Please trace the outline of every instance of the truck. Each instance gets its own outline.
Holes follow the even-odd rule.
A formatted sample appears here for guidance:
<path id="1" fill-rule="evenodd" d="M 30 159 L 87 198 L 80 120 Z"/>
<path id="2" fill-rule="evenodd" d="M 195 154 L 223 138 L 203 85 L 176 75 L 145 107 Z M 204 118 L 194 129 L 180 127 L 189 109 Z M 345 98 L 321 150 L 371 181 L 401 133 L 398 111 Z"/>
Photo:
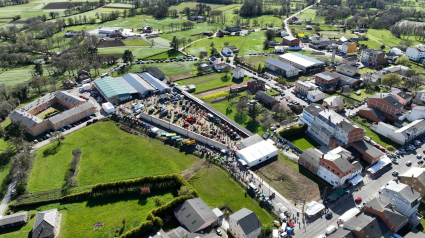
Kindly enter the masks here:
<path id="1" fill-rule="evenodd" d="M 273 234 L 272 238 L 279 238 L 279 233 L 278 229 L 273 229 Z"/>
<path id="2" fill-rule="evenodd" d="M 350 219 L 352 218 L 361 212 L 358 208 L 353 208 L 351 209 L 350 209 L 340 216 L 338 219 L 339 224 L 342 224 L 346 222 Z"/>
<path id="3" fill-rule="evenodd" d="M 186 145 L 191 145 L 195 143 L 197 141 L 193 140 L 186 140 L 188 141 L 184 141 L 183 144 Z"/>
<path id="4" fill-rule="evenodd" d="M 176 134 L 174 133 L 169 133 L 171 134 L 167 134 L 166 137 L 167 138 L 169 139 L 176 136 Z"/>

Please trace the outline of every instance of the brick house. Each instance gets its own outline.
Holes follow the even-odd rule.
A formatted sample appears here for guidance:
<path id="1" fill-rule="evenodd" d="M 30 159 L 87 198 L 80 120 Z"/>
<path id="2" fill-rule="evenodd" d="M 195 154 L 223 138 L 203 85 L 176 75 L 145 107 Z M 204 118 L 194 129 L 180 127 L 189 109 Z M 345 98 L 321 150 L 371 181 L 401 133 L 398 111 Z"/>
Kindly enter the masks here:
<path id="1" fill-rule="evenodd" d="M 380 157 L 385 154 L 379 150 L 372 145 L 364 141 L 360 141 L 358 142 L 352 143 L 353 148 L 355 149 L 362 154 L 362 158 L 367 162 L 372 165 L 379 161 Z"/>
<path id="2" fill-rule="evenodd" d="M 419 192 L 420 196 L 425 199 L 425 169 L 423 168 L 419 168 L 413 167 L 408 170 L 408 171 L 398 177 L 400 177 L 400 182 L 405 184 L 409 186 L 415 190 Z"/>
<path id="3" fill-rule="evenodd" d="M 255 92 L 259 90 L 264 90 L 265 88 L 265 82 L 262 80 L 255 80 L 257 81 L 252 81 L 248 82 L 248 87 L 251 91 Z"/>
<path id="4" fill-rule="evenodd" d="M 375 122 L 378 122 L 385 121 L 386 117 L 381 113 L 380 112 L 380 111 L 375 108 L 363 108 L 358 111 L 359 115 L 360 115 L 369 119 Z"/>
<path id="5" fill-rule="evenodd" d="M 362 128 L 350 122 L 345 121 L 341 121 L 341 123 L 340 124 L 336 126 L 336 133 L 337 137 L 331 137 L 328 146 L 332 148 L 335 148 L 339 146 L 346 148 L 350 147 L 355 142 L 357 142 L 362 141 L 365 135 L 366 131 Z"/>
<path id="6" fill-rule="evenodd" d="M 394 96 L 390 95 L 383 96 L 383 94 L 379 94 L 368 98 L 367 104 L 368 108 L 375 108 L 381 112 L 385 117 L 392 121 L 397 121 L 403 109 L 403 105 L 394 98 Z"/>
<path id="7" fill-rule="evenodd" d="M 368 49 L 363 50 L 361 53 L 360 61 L 364 64 L 366 65 L 370 65 L 377 66 L 386 64 L 388 62 L 388 58 L 383 50 L 377 49 L 368 48 Z"/>
<path id="8" fill-rule="evenodd" d="M 391 231 L 396 232 L 406 225 L 408 222 L 408 218 L 400 213 L 394 209 L 393 210 L 393 206 L 388 202 L 385 202 L 381 200 L 377 197 L 376 197 L 364 204 L 364 211 L 371 214 L 375 215 L 381 218 L 381 219 L 387 226 Z"/>
<path id="9" fill-rule="evenodd" d="M 293 47 L 298 46 L 300 45 L 300 41 L 299 39 L 292 36 L 286 36 L 282 38 L 282 41 L 283 45 L 287 45 Z"/>
<path id="10" fill-rule="evenodd" d="M 330 151 L 322 157 L 321 156 L 319 163 L 319 167 L 317 175 L 329 183 L 336 187 L 343 185 L 347 180 L 351 178 L 354 167 L 343 155 L 332 152 L 334 151 Z"/>
<path id="11" fill-rule="evenodd" d="M 315 81 L 316 83 L 322 85 L 325 92 L 334 92 L 338 83 L 340 79 L 340 75 L 332 72 L 324 71 L 326 72 L 319 73 L 315 75 L 314 74 Z"/>
<path id="12" fill-rule="evenodd" d="M 323 157 L 323 153 L 317 149 L 309 148 L 305 150 L 299 157 L 298 163 L 302 165 L 306 168 L 313 172 L 315 174 L 317 174 L 317 170 L 318 172 L 320 158 Z"/>

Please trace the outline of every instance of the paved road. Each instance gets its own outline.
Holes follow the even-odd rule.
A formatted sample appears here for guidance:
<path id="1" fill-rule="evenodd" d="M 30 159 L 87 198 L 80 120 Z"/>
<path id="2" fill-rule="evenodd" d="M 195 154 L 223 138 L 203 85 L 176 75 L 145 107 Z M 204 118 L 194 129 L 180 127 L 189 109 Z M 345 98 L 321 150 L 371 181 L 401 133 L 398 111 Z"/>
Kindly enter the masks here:
<path id="1" fill-rule="evenodd" d="M 2 217 L 2 213 L 3 215 L 5 211 L 12 196 L 12 192 L 15 188 L 16 184 L 16 181 L 12 181 L 12 182 L 9 186 L 5 195 L 2 201 L 1 200 L 0 209 L 0 217 Z"/>
<path id="2" fill-rule="evenodd" d="M 334 203 L 329 205 L 329 208 L 334 214 L 332 219 L 328 220 L 323 216 L 312 220 L 300 229 L 296 229 L 294 237 L 311 238 L 315 238 L 320 234 L 324 234 L 324 230 L 331 225 L 337 225 L 336 222 L 339 216 L 343 214 L 346 211 L 356 206 L 354 199 L 358 197 L 362 198 L 363 202 L 366 202 L 378 195 L 379 188 L 386 185 L 386 183 L 394 178 L 391 173 L 395 170 L 402 174 L 409 170 L 413 166 L 419 166 L 418 165 L 416 155 L 421 154 L 425 148 L 424 144 L 414 152 L 406 155 L 398 159 L 399 165 L 393 164 L 391 169 L 387 168 L 382 171 L 373 177 L 366 176 L 360 190 L 355 192 L 352 187 L 350 193 L 346 194 Z M 412 161 L 412 166 L 411 167 L 406 166 L 406 161 Z"/>
<path id="3" fill-rule="evenodd" d="M 301 12 L 310 8 L 314 6 L 314 5 L 315 4 L 311 5 L 296 13 L 292 15 L 288 18 L 284 19 L 285 27 L 285 29 L 287 33 L 289 36 L 293 36 L 292 33 L 289 28 L 288 21 L 290 19 L 294 16 L 296 16 L 301 13 Z M 320 0 L 317 1 L 320 3 Z"/>

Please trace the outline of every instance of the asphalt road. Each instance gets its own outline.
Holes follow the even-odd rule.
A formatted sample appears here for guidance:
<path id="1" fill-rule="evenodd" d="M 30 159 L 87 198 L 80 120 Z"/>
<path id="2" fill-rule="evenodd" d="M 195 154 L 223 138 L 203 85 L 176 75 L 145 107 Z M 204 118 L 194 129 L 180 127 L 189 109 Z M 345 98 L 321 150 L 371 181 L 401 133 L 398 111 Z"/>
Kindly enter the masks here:
<path id="1" fill-rule="evenodd" d="M 336 222 L 339 216 L 340 216 L 349 209 L 356 207 L 356 203 L 354 201 L 357 197 L 361 197 L 363 202 L 366 202 L 378 195 L 379 189 L 394 178 L 392 175 L 392 171 L 397 170 L 401 175 L 414 166 L 418 166 L 416 155 L 421 154 L 425 148 L 425 144 L 420 147 L 417 147 L 416 151 L 408 154 L 398 159 L 399 163 L 398 165 L 392 163 L 392 168 L 386 168 L 382 171 L 373 177 L 365 176 L 364 181 L 359 185 L 360 191 L 355 191 L 353 187 L 349 193 L 344 194 L 340 199 L 335 202 L 330 204 L 329 208 L 333 213 L 332 219 L 328 220 L 323 216 L 311 220 L 304 225 L 302 225 L 300 229 L 296 229 L 294 237 L 311 238 L 315 238 L 324 233 L 325 230 L 328 226 L 333 225 L 337 226 Z M 412 165 L 410 167 L 406 166 L 406 161 L 411 161 Z"/>

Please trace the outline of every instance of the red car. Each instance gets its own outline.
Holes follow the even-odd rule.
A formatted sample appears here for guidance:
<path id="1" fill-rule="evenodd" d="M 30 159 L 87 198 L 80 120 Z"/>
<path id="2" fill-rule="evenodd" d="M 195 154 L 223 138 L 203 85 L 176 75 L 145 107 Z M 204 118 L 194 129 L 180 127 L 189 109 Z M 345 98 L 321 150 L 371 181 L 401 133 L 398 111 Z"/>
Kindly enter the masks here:
<path id="1" fill-rule="evenodd" d="M 85 96 L 81 95 L 78 97 L 82 98 Z"/>
<path id="2" fill-rule="evenodd" d="M 358 203 L 362 201 L 362 198 L 361 197 L 357 197 L 355 200 L 356 203 Z"/>
<path id="3" fill-rule="evenodd" d="M 383 147 L 380 147 L 380 150 L 384 152 L 387 150 Z"/>
<path id="4" fill-rule="evenodd" d="M 379 144 L 375 144 L 375 147 L 379 149 L 381 146 Z"/>

